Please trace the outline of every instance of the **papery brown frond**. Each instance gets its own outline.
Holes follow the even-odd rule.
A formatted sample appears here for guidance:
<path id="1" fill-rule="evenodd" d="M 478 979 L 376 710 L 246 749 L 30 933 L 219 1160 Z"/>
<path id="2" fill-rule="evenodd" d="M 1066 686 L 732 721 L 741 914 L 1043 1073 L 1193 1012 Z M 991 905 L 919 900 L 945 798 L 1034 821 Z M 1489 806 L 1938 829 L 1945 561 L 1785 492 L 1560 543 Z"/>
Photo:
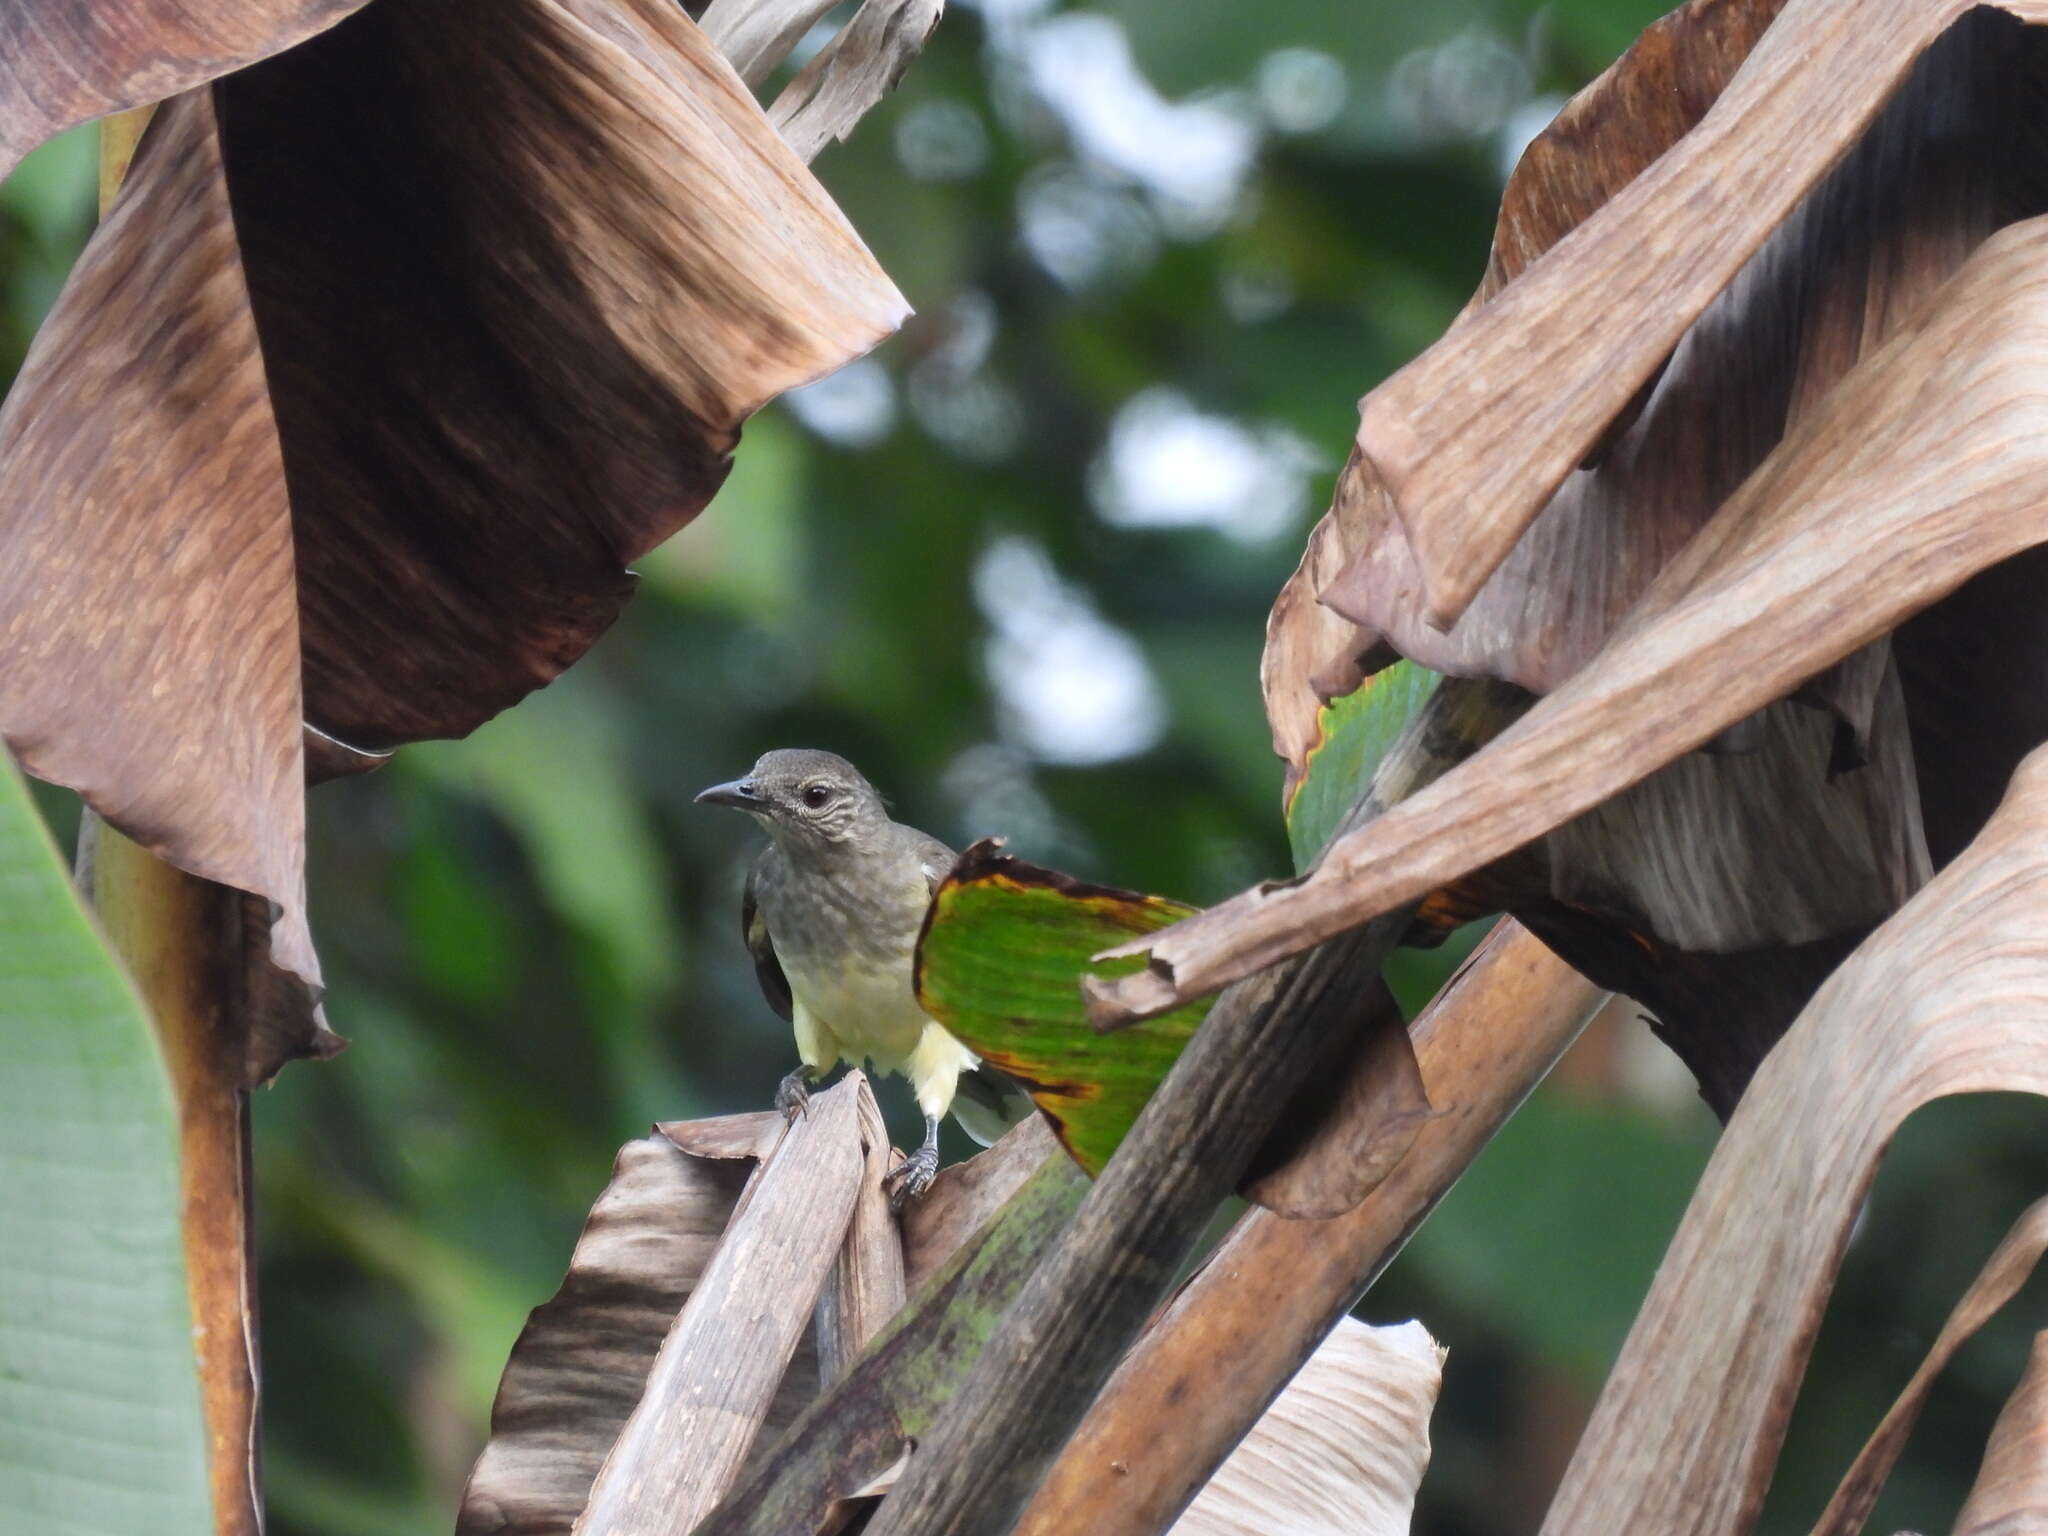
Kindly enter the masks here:
<path id="1" fill-rule="evenodd" d="M 621 1147 L 610 1182 L 592 1207 L 557 1295 L 533 1312 L 513 1349 L 492 1410 L 491 1437 L 464 1490 L 457 1535 L 567 1533 L 584 1508 L 593 1480 L 642 1395 L 660 1343 L 701 1277 L 755 1166 L 753 1161 L 692 1156 L 658 1134 Z M 777 1428 L 788 1423 L 816 1390 L 816 1357 L 807 1352 L 790 1373 L 770 1419 Z"/>
<path id="2" fill-rule="evenodd" d="M 1335 515 L 1350 524 L 1354 559 L 1319 592 L 1338 612 L 1385 635 L 1399 653 L 1441 672 L 1501 678 L 1544 693 L 1584 665 L 1664 565 L 1784 435 L 1863 356 L 1894 333 L 1995 228 L 2048 207 L 2048 184 L 2037 134 L 2046 43 L 2011 19 L 1985 11 L 1955 28 L 1928 53 L 1841 165 L 1775 230 L 1679 340 L 1637 416 L 1552 496 L 1455 624 L 1440 630 L 1430 621 L 1418 564 L 1400 518 L 1366 457 L 1340 482 Z M 1514 267 L 1499 241 L 1526 252 L 1538 209 L 1556 221 L 1593 212 L 1556 198 L 1539 176 L 1599 165 L 1596 141 L 1633 171 L 1642 151 L 1613 107 L 1598 113 L 1571 108 L 1561 116 L 1574 159 L 1540 135 L 1508 189 L 1489 282 L 1474 301 L 1480 309 Z M 1676 71 L 1674 99 L 1713 83 L 1727 62 L 1683 34 L 1655 55 Z M 1551 381 L 1559 389 L 1599 375 L 1618 332 L 1605 325 L 1579 339 L 1576 363 Z M 1586 93 L 1657 94 L 1629 68 L 1633 53 Z M 1577 273 L 1589 290 L 1604 286 L 1595 270 Z"/>
<path id="3" fill-rule="evenodd" d="M 667 0 L 450 0 L 370 7 L 295 49 L 168 104 L 157 115 L 118 200 L 36 340 L 0 424 L 0 729 L 31 771 L 80 789 L 94 809 L 174 864 L 272 903 L 277 962 L 317 984 L 302 895 L 303 781 L 363 769 L 396 742 L 463 733 L 556 676 L 612 623 L 633 586 L 627 564 L 698 513 L 724 479 L 742 419 L 780 391 L 828 372 L 882 339 L 907 310 L 856 235 L 707 39 Z"/>
<path id="4" fill-rule="evenodd" d="M 906 312 L 899 296 L 703 35 L 664 0 L 375 7 L 311 44 L 220 86 L 230 193 L 284 447 L 299 565 L 308 721 L 359 748 L 464 732 L 557 675 L 612 622 L 632 587 L 625 566 L 700 511 L 723 480 L 740 421 L 779 391 L 822 374 L 879 341 Z"/>
<path id="5" fill-rule="evenodd" d="M 137 842 L 194 873 L 263 896 L 286 911 L 273 937 L 277 961 L 311 981 L 318 976 L 303 916 L 303 807 L 297 614 L 282 465 L 218 160 L 212 96 L 203 88 L 159 110 L 123 192 L 76 267 L 57 308 L 39 333 L 0 416 L 0 724 L 24 768 L 70 787 Z"/>
<path id="6" fill-rule="evenodd" d="M 2039 405 L 2048 364 L 2048 219 L 2008 227 L 1978 250 L 1912 326 L 1862 361 L 1662 571 L 1600 655 L 1467 762 L 1332 847 L 1303 880 L 1244 894 L 1149 939 L 1150 971 L 1106 986 L 1149 1011 L 1214 989 L 1496 860 L 1597 806 L 1891 629 L 1985 569 L 2048 538 L 2048 427 Z"/>
<path id="7" fill-rule="evenodd" d="M 1859 1454 L 1815 1526 L 1812 1536 L 1857 1536 L 1864 1528 L 1937 1380 L 1964 1343 L 2022 1289 L 2048 1248 L 2048 1199 L 2032 1205 L 2013 1226 L 1953 1309 L 1924 1359 Z M 2043 1383 L 2023 1384 L 2013 1400 L 2026 1418 L 2025 1400 L 2033 1395 L 2031 1434 L 2039 1440 L 2048 1430 L 2041 1397 Z M 2037 1498 L 2048 1493 L 2048 1474 L 2031 1479 Z M 1967 1527 L 1968 1520 L 1958 1520 L 1958 1533 Z M 2048 1501 L 2040 1512 L 2048 1516 Z"/>
<path id="8" fill-rule="evenodd" d="M 1790 0 L 1698 125 L 1487 305 L 1470 312 L 1442 341 L 1379 388 L 1363 404 L 1359 442 L 1395 499 L 1438 624 L 1454 622 L 1571 471 L 1593 451 L 1634 394 L 1658 372 L 1686 332 L 1860 137 L 1934 41 L 1971 8 L 1961 0 Z M 2048 16 L 2039 0 L 2014 0 L 2004 8 L 2030 20 Z"/>
<path id="9" fill-rule="evenodd" d="M 1548 1534 L 1650 1530 L 1677 1536 L 1746 1530 L 1755 1522 L 1834 1275 L 1883 1153 L 1901 1122 L 1919 1106 L 1945 1095 L 2008 1090 L 2048 1096 L 2048 751 L 2023 765 L 2004 804 L 1974 844 L 1866 942 L 1823 988 L 1762 1066 L 1712 1158 L 1599 1400 L 1542 1531 Z M 2040 1250 L 2039 1219 L 2023 1221 L 1991 1267 L 2004 1284 Z"/>
<path id="10" fill-rule="evenodd" d="M 1589 663 L 1658 577 L 1783 438 L 1820 407 L 1844 375 L 1915 318 L 1976 247 L 2002 225 L 2048 208 L 2048 163 L 2041 137 L 2048 36 L 1988 9 L 1959 21 L 1929 47 L 1846 155 L 1705 306 L 1644 390 L 1584 448 L 1586 455 L 1449 629 L 1436 628 L 1408 531 L 1370 456 L 1355 452 L 1310 553 L 1341 544 L 1347 563 L 1311 587 L 1333 614 L 1306 602 L 1310 560 L 1276 604 L 1267 657 L 1269 710 L 1291 772 L 1313 738 L 1314 712 L 1301 713 L 1304 669 L 1372 643 L 1453 675 L 1497 677 L 1546 693 Z M 1711 755 L 1688 757 L 1545 839 L 1542 881 L 1521 880 L 1503 902 L 1604 982 L 1649 1002 L 1718 1107 L 1726 1108 L 1755 1058 L 1810 995 L 1821 955 L 1845 953 L 1980 827 L 2019 756 L 2048 733 L 2048 717 L 2024 679 L 2048 665 L 2048 630 L 2035 601 L 2041 559 L 2023 554 L 2024 580 L 1988 575 L 1911 625 L 1797 681 L 1790 696 L 1713 738 Z M 1493 303 L 1523 271 L 1638 180 L 1664 150 L 1685 144 L 1753 48 L 1773 8 L 1718 0 L 1677 10 L 1567 107 L 1526 154 L 1505 195 L 1492 261 L 1467 316 Z M 1599 386 L 1630 339 L 1606 320 L 1581 336 L 1550 382 L 1559 395 Z M 1575 277 L 1588 291 L 1612 288 L 1616 277 L 1582 258 Z M 1644 238 L 1626 260 L 1634 268 L 1664 248 Z M 1661 258 L 1678 271 L 1695 258 L 1682 241 Z M 1743 1011 L 1739 1042 L 1709 1038 Z M 1463 325 L 1434 351 L 1459 346 Z"/>
<path id="11" fill-rule="evenodd" d="M 195 5 L 189 0 L 12 0 L 0 9 L 0 179 L 4 179 L 28 150 L 65 129 L 117 111 L 161 101 L 295 45 L 359 8 L 366 0 L 236 0 L 232 3 Z"/>

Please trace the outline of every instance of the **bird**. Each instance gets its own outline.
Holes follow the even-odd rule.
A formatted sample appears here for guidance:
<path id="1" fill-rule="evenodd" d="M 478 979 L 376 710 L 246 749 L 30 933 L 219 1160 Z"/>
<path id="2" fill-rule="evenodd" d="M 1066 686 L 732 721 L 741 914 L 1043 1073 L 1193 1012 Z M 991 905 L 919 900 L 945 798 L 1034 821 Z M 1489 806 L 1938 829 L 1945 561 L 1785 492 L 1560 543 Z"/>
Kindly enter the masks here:
<path id="1" fill-rule="evenodd" d="M 924 1143 L 887 1175 L 895 1208 L 925 1193 L 938 1169 L 938 1129 L 966 1078 L 971 1106 L 994 1111 L 996 1132 L 1009 1114 L 1004 1086 L 982 1072 L 976 1054 L 923 1011 L 914 992 L 913 965 L 917 940 L 934 895 L 955 861 L 954 851 L 938 838 L 893 820 L 881 795 L 847 759 L 822 750 L 790 748 L 767 751 L 744 777 L 705 788 L 695 801 L 751 814 L 770 838 L 746 876 L 740 924 L 764 997 L 793 1028 L 800 1063 L 777 1087 L 775 1106 L 792 1119 L 803 1113 L 812 1085 L 842 1061 L 906 1076 L 925 1119 Z M 961 1115 L 971 1134 L 984 1141 L 983 1128 Z"/>

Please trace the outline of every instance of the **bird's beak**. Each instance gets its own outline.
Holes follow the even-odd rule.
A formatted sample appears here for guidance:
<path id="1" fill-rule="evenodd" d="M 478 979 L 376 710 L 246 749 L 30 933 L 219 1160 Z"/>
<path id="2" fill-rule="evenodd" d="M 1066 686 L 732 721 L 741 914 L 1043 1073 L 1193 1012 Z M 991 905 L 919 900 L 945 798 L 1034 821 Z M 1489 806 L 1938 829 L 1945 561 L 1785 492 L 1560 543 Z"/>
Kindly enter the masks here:
<path id="1" fill-rule="evenodd" d="M 749 779 L 740 779 L 710 786 L 693 797 L 696 803 L 714 805 L 750 811 L 765 809 L 766 802 Z"/>

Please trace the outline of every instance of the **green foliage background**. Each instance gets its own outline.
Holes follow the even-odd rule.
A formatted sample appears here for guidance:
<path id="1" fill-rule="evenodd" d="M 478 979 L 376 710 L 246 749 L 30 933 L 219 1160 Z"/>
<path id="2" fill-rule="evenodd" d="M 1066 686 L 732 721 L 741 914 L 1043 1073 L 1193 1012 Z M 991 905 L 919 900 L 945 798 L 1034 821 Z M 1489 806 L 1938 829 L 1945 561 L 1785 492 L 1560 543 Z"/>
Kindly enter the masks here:
<path id="1" fill-rule="evenodd" d="M 866 369 L 749 425 L 732 481 L 703 519 L 642 565 L 643 590 L 622 625 L 562 682 L 464 742 L 409 748 L 385 771 L 314 796 L 313 901 L 336 1024 L 356 1045 L 333 1065 L 294 1068 L 257 1102 L 269 1479 L 278 1536 L 402 1536 L 446 1531 L 506 1352 L 528 1308 L 548 1296 L 616 1146 L 652 1121 L 763 1105 L 793 1052 L 746 970 L 735 915 L 751 829 L 690 799 L 773 745 L 824 745 L 854 757 L 910 820 L 955 842 L 1001 831 L 1018 854 L 1090 877 L 1206 903 L 1291 863 L 1255 681 L 1264 615 L 1348 447 L 1358 396 L 1441 331 L 1480 274 L 1504 169 L 1519 142 L 1653 17 L 1653 1 L 1109 0 L 1086 12 L 1025 0 L 960 0 L 902 90 L 818 170 L 921 313 Z M 1712 1124 L 1635 1027 L 1601 1029 L 1500 1138 L 1360 1311 L 1376 1321 L 1420 1316 L 1452 1350 L 1418 1530 L 1472 1536 L 1530 1530 L 1712 1142 Z M 2048 1180 L 2034 1106 L 1977 1099 L 1940 1107 L 1911 1124 L 1856 1241 L 1765 1527 L 1799 1532 L 2006 1223 Z M 46 146 L 0 190 L 0 378 L 10 372 L 91 225 L 90 133 Z M 1873 1529 L 1946 1526 L 2048 1293 L 2038 1282 L 1958 1363 Z M 1146 685 L 1111 720 L 1075 727 L 1106 648 L 1142 658 Z M 1446 952 L 1401 957 L 1397 982 L 1412 1005 L 1452 963 Z M 1029 726 L 1034 687 L 1066 735 Z M 1116 79 L 1118 38 L 1149 88 Z M 1249 496 L 1224 495 L 1246 462 L 1258 468 Z M 1146 89 L 1184 111 L 1140 116 Z M 76 809 L 42 796 L 61 829 Z M 884 1090 L 908 1135 L 907 1097 Z"/>

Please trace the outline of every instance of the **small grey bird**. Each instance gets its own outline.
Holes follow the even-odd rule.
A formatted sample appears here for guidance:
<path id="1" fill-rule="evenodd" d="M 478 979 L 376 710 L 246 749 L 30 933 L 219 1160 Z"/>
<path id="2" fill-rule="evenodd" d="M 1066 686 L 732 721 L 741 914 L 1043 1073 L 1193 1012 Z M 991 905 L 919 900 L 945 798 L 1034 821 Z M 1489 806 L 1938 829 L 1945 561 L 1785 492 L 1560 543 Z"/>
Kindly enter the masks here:
<path id="1" fill-rule="evenodd" d="M 850 762 L 831 753 L 801 748 L 767 752 L 743 778 L 707 788 L 696 801 L 751 813 L 771 838 L 747 876 L 742 905 L 742 928 L 763 993 L 776 1012 L 793 1023 L 801 1066 L 782 1080 L 774 1102 L 789 1115 L 801 1113 L 812 1083 L 842 1061 L 906 1075 L 925 1118 L 925 1142 L 889 1175 L 897 1205 L 927 1189 L 938 1167 L 938 1124 L 954 1105 L 957 1084 L 980 1064 L 974 1054 L 920 1009 L 913 990 L 913 958 L 917 938 L 934 893 L 954 862 L 954 852 L 936 838 L 892 820 L 879 794 Z M 1000 1091 L 983 1084 L 973 1097 L 1000 1101 Z"/>

